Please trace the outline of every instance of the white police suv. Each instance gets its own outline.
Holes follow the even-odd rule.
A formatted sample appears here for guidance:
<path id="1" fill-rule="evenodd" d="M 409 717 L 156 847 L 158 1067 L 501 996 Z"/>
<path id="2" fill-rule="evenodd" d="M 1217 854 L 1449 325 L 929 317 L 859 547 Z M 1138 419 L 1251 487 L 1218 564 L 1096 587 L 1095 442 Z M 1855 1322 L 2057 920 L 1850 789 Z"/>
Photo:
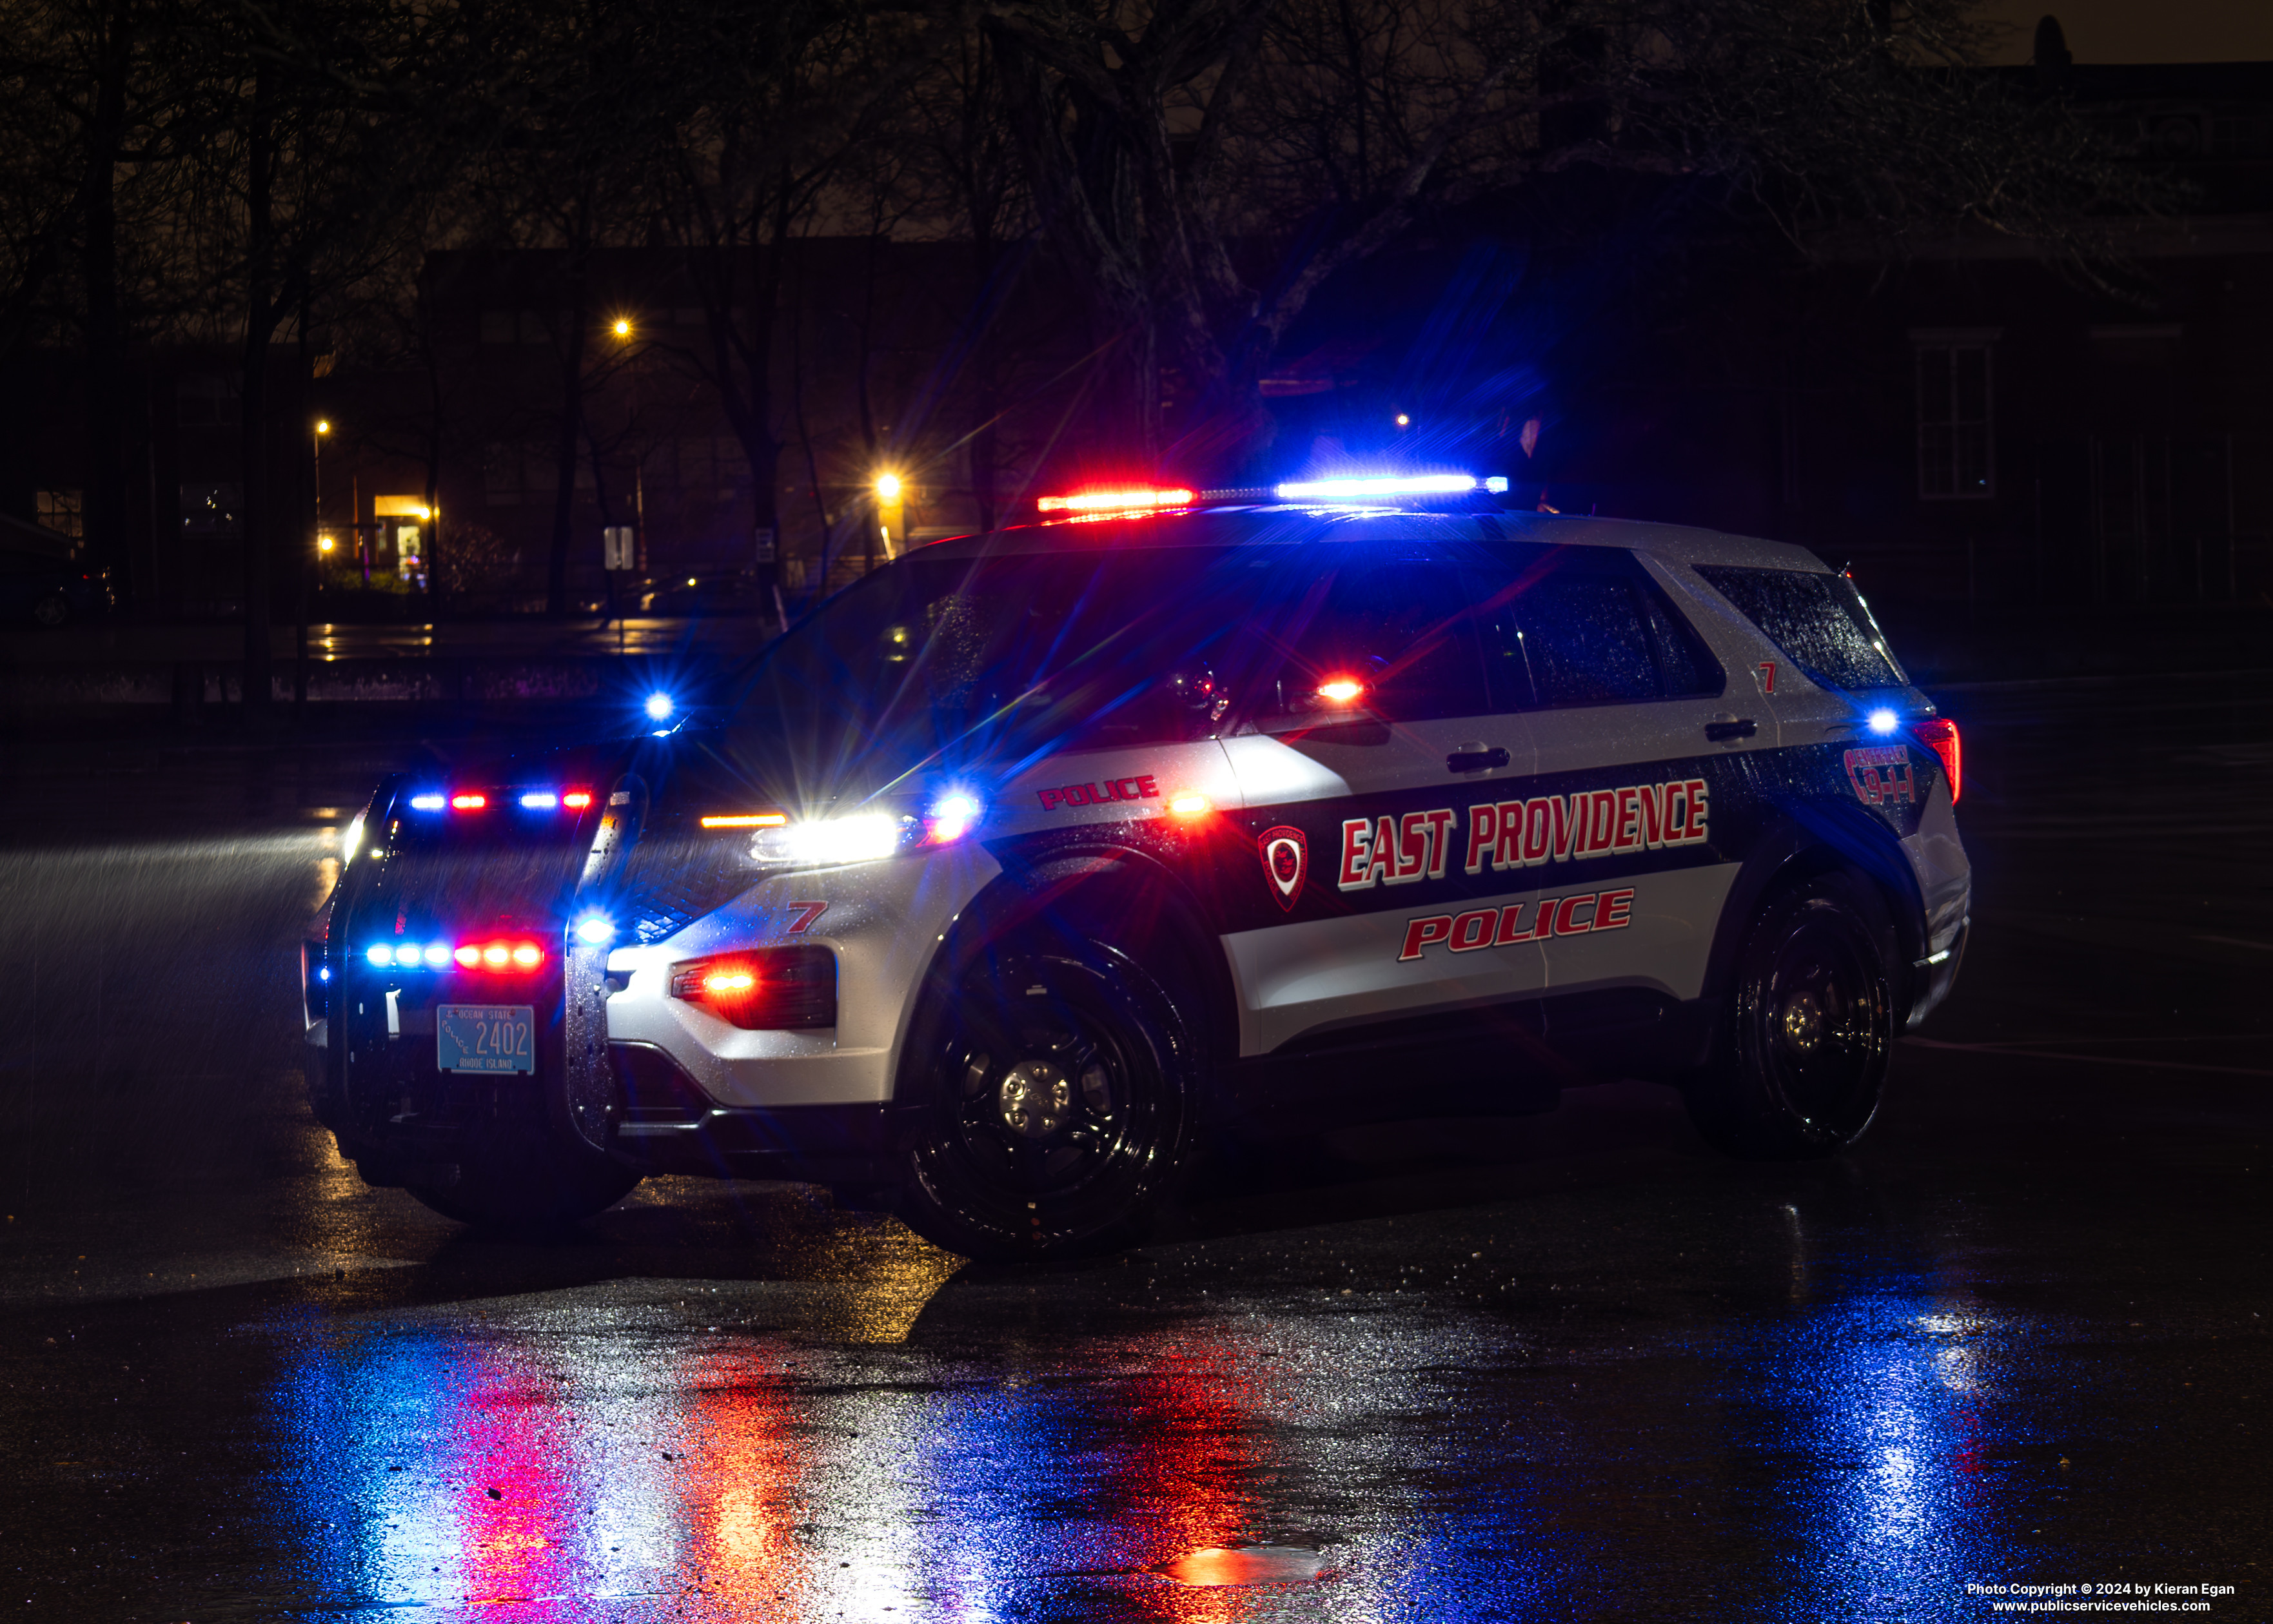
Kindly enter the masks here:
<path id="1" fill-rule="evenodd" d="M 619 744 L 381 789 L 359 825 L 307 977 L 315 1109 L 364 1175 L 465 1221 L 516 1228 L 573 1221 L 612 1203 L 648 1171 L 812 1179 L 971 1255 L 1035 1258 L 1114 1244 L 1136 1233 L 1210 1129 L 1310 1131 L 1357 1119 L 1547 1110 L 1562 1085 L 1619 1075 L 1676 1084 L 1711 1141 L 1746 1157 L 1816 1156 L 1852 1142 L 1877 1108 L 1894 1039 L 1948 992 L 1969 925 L 1969 869 L 1953 816 L 1960 789 L 1959 733 L 1906 678 L 1852 584 L 1798 547 L 1668 526 L 1500 511 L 1478 481 L 1441 476 L 1282 487 L 1212 501 L 1185 490 L 1113 490 L 1048 499 L 1049 521 L 921 548 L 843 592 L 765 652 L 731 707 Z"/>

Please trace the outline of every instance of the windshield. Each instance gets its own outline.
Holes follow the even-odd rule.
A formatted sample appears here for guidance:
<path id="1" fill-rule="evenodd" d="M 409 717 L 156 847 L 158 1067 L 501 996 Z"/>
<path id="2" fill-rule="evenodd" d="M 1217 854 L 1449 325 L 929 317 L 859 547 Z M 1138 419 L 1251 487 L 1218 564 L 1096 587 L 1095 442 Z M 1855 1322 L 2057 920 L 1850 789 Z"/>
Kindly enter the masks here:
<path id="1" fill-rule="evenodd" d="M 1256 636 L 1255 607 L 1279 577 L 1299 585 L 1303 549 L 1141 548 L 1091 552 L 903 560 L 858 582 L 779 641 L 759 666 L 736 714 L 737 743 L 770 757 L 781 746 L 800 789 L 865 779 L 872 789 L 917 767 L 1014 769 L 1054 750 L 1206 737 L 1231 673 L 1265 654 L 1272 640 Z"/>

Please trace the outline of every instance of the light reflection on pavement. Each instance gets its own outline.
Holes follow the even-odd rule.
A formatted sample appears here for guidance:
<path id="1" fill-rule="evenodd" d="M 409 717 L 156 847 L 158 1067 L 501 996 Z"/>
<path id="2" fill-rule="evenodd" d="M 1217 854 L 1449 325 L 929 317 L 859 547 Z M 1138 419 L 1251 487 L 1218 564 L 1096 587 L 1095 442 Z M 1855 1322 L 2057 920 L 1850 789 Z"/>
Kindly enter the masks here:
<path id="1" fill-rule="evenodd" d="M 43 842 L 0 849 L 0 1569 L 27 1620 L 1898 1620 L 1969 1624 L 1992 1616 L 1964 1588 L 1975 1581 L 2210 1581 L 2245 1587 L 2211 1619 L 2263 1618 L 2265 1338 L 2262 849 L 2185 840 L 2169 821 L 2180 800 L 2218 829 L 2262 818 L 2268 761 L 2209 745 L 2266 731 L 2273 684 L 2209 711 L 2134 693 L 2120 712 L 2156 771 L 2094 782 L 2088 817 L 2074 812 L 2075 763 L 2115 702 L 2105 691 L 1968 701 L 1969 839 L 1984 879 L 1983 931 L 1932 1048 L 1904 1046 L 1887 1111 L 1857 1151 L 1823 1164 L 1737 1165 L 1704 1149 L 1669 1091 L 1625 1083 L 1572 1091 L 1551 1117 L 1368 1128 L 1212 1171 L 1152 1246 L 1033 1274 L 961 1266 L 884 1217 L 841 1211 L 808 1186 L 656 1179 L 558 1246 L 484 1240 L 358 1179 L 308 1117 L 297 1073 L 296 949 L 341 825 L 303 814 L 352 803 L 334 767 L 205 761 L 169 804 L 162 774 L 70 781 Z"/>

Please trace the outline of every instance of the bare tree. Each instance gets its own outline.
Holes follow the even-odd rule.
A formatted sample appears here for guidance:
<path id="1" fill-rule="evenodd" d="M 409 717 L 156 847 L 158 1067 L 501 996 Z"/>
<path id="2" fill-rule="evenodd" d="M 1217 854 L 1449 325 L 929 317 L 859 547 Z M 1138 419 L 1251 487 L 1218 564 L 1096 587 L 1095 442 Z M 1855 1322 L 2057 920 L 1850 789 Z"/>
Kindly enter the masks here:
<path id="1" fill-rule="evenodd" d="M 1987 42 L 1966 0 L 1915 0 L 1898 11 L 1864 0 L 993 0 L 981 8 L 1045 228 L 1079 268 L 1100 339 L 1114 343 L 1106 433 L 1139 456 L 1204 472 L 1234 467 L 1269 435 L 1257 382 L 1288 328 L 1330 276 L 1395 241 L 1422 213 L 1581 165 L 1713 182 L 1797 234 L 1864 219 L 1883 230 L 1945 229 L 1955 221 L 2058 243 L 2109 179 L 2069 120 L 2016 99 L 1977 67 Z"/>
<path id="2" fill-rule="evenodd" d="M 781 320 L 795 243 L 821 224 L 851 155 L 878 138 L 896 101 L 922 71 L 934 31 L 920 13 L 866 8 L 849 0 L 681 0 L 658 15 L 658 30 L 674 44 L 670 77 L 686 94 L 667 121 L 654 128 L 651 152 L 659 227 L 679 249 L 705 317 L 708 345 L 696 362 L 747 457 L 754 500 L 754 529 L 778 532 L 779 460 L 787 441 L 787 416 L 777 382 Z"/>
<path id="3" fill-rule="evenodd" d="M 401 7 L 385 0 L 303 0 L 269 11 L 246 2 L 183 34 L 199 77 L 208 133 L 197 156 L 199 191 L 191 216 L 212 281 L 231 292 L 230 324 L 239 345 L 243 506 L 244 690 L 249 709 L 266 709 L 273 675 L 269 625 L 274 537 L 297 527 L 279 523 L 269 475 L 271 346 L 330 288 L 362 277 L 407 209 L 449 173 L 487 122 L 491 106 L 480 91 L 484 11 L 443 6 Z"/>

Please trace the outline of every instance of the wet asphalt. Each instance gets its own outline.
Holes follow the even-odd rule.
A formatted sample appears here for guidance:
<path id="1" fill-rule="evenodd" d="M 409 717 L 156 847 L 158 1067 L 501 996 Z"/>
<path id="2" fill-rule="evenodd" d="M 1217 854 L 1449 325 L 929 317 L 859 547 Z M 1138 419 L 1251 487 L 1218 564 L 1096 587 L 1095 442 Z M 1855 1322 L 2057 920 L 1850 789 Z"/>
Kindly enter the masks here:
<path id="1" fill-rule="evenodd" d="M 1744 1166 L 1707 1150 L 1668 1090 L 1622 1082 L 1569 1093 L 1554 1115 L 1331 1133 L 1212 1165 L 1152 1246 L 1034 1273 L 971 1266 L 807 1186 L 658 1179 L 559 1245 L 478 1239 L 341 1164 L 301 1096 L 296 942 L 326 889 L 341 827 L 397 745 L 268 751 L 61 743 L 12 755 L 0 861 L 0 1620 L 1977 1620 L 2022 1606 L 2273 1618 L 2267 1201 L 2273 972 L 2273 675 L 1948 689 L 1969 757 L 1962 820 L 1977 868 L 1976 935 L 1956 995 L 1898 1058 L 1887 1106 L 1860 1147 L 1813 1165 Z"/>

